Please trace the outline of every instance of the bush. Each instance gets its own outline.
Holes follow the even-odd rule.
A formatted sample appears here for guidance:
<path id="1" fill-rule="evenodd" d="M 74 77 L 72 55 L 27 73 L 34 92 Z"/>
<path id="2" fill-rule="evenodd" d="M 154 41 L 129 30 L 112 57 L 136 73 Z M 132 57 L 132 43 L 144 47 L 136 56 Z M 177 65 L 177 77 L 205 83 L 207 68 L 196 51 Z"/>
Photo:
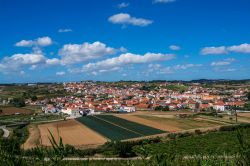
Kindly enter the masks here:
<path id="1" fill-rule="evenodd" d="M 14 98 L 11 102 L 12 105 L 16 107 L 24 107 L 25 106 L 25 102 L 24 98 Z"/>
<path id="2" fill-rule="evenodd" d="M 177 134 L 179 138 L 190 136 L 193 134 L 189 132 L 182 132 L 184 133 L 179 133 Z"/>
<path id="3" fill-rule="evenodd" d="M 196 129 L 195 132 L 195 134 L 199 134 L 198 135 L 202 134 L 202 131 L 198 129 Z"/>
<path id="4" fill-rule="evenodd" d="M 177 135 L 176 133 L 170 133 L 169 135 L 168 133 L 168 138 L 173 139 L 174 139 L 178 136 Z"/>

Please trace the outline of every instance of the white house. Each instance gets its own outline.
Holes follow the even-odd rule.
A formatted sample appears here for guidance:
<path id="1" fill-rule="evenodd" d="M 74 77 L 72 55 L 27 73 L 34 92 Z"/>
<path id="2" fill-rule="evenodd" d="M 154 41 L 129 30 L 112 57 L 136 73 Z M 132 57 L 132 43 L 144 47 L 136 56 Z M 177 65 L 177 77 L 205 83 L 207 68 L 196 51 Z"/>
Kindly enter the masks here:
<path id="1" fill-rule="evenodd" d="M 220 103 L 216 103 L 213 105 L 213 109 L 217 110 L 218 111 L 225 111 L 225 104 L 221 102 Z"/>
<path id="2" fill-rule="evenodd" d="M 62 109 L 61 112 L 69 115 L 72 117 L 80 117 L 81 115 L 79 109 L 75 108 L 73 108 L 67 107 L 66 109 Z"/>
<path id="3" fill-rule="evenodd" d="M 120 107 L 119 111 L 122 112 L 129 112 L 127 113 L 131 112 L 135 112 L 136 111 L 135 107 L 131 107 L 125 106 L 124 107 Z"/>

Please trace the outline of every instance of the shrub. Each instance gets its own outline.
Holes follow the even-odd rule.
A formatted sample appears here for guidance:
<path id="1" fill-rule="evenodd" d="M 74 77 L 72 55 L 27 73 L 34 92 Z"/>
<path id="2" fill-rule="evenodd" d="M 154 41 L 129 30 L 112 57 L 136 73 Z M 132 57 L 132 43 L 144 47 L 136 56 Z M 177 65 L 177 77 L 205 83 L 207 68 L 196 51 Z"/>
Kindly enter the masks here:
<path id="1" fill-rule="evenodd" d="M 190 136 L 193 134 L 189 132 L 185 132 L 177 134 L 179 138 Z"/>
<path id="2" fill-rule="evenodd" d="M 195 132 L 195 134 L 199 134 L 198 135 L 202 134 L 202 131 L 198 129 L 196 129 Z"/>

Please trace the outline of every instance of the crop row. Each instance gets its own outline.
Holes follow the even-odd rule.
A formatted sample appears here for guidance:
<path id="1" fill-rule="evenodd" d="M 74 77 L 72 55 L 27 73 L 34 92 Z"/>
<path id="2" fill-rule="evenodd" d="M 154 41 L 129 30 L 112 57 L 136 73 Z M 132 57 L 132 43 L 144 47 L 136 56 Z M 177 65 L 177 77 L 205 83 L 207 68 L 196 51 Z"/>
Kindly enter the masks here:
<path id="1" fill-rule="evenodd" d="M 112 124 L 94 116 L 85 116 L 87 117 L 82 117 L 77 119 L 77 120 L 93 130 L 94 130 L 100 134 L 111 140 L 121 140 L 133 138 L 139 137 L 142 135 L 139 135 L 139 134 L 125 129 L 118 126 Z"/>
<path id="2" fill-rule="evenodd" d="M 154 128 L 137 123 L 120 118 L 115 116 L 109 115 L 99 115 L 97 117 L 105 120 L 115 124 L 122 127 L 126 128 L 126 129 L 134 131 L 134 132 L 138 133 L 143 136 L 147 136 L 152 135 L 164 133 L 164 131 Z"/>

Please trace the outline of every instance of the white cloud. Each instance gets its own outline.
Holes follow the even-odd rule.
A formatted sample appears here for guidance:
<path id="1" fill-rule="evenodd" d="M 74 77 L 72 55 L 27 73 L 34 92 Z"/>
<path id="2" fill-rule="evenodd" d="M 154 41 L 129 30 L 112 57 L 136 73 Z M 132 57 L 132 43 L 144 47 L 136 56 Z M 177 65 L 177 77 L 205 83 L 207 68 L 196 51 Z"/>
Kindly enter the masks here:
<path id="1" fill-rule="evenodd" d="M 37 54 L 14 54 L 13 56 L 4 58 L 4 62 L 18 62 L 18 63 L 23 65 L 36 64 L 40 63 L 45 61 L 45 57 L 43 55 Z"/>
<path id="2" fill-rule="evenodd" d="M 31 40 L 22 40 L 18 42 L 15 44 L 15 46 L 20 47 L 31 47 L 33 45 L 33 41 Z"/>
<path id="3" fill-rule="evenodd" d="M 222 46 L 218 47 L 206 47 L 202 49 L 200 53 L 203 55 L 207 55 L 214 54 L 212 55 L 219 54 L 227 54 L 227 51 L 225 46 Z"/>
<path id="4" fill-rule="evenodd" d="M 40 47 L 38 46 L 43 47 L 48 46 L 52 44 L 52 39 L 50 37 L 46 36 L 45 37 L 41 37 L 34 40 L 22 40 L 16 43 L 15 46 L 20 47 L 33 47 L 31 46 Z"/>
<path id="5" fill-rule="evenodd" d="M 48 46 L 52 44 L 52 41 L 50 37 L 40 37 L 42 38 L 38 38 L 36 42 L 38 46 L 45 47 L 43 46 Z"/>
<path id="6" fill-rule="evenodd" d="M 58 65 L 62 62 L 57 58 L 53 58 L 51 59 L 47 59 L 46 62 L 47 65 Z"/>
<path id="7" fill-rule="evenodd" d="M 11 56 L 4 57 L 0 62 L 0 72 L 3 73 L 10 73 L 17 72 L 26 68 L 33 70 L 39 67 L 46 67 L 60 64 L 60 60 L 56 58 L 49 59 L 42 54 L 32 53 L 21 54 L 19 53 L 20 54 L 15 54 Z"/>
<path id="8" fill-rule="evenodd" d="M 116 14 L 110 17 L 109 17 L 108 21 L 114 24 L 129 25 L 140 26 L 144 27 L 142 26 L 147 26 L 153 23 L 153 21 L 151 20 L 146 19 L 142 18 L 139 18 L 133 17 L 126 13 L 118 13 L 120 14 Z"/>
<path id="9" fill-rule="evenodd" d="M 57 77 L 58 76 L 62 76 L 65 75 L 65 72 L 61 71 L 62 72 L 56 72 Z"/>
<path id="10" fill-rule="evenodd" d="M 240 53 L 250 53 L 250 44 L 244 43 L 245 44 L 231 46 L 227 48 L 228 50 L 228 51 Z"/>
<path id="11" fill-rule="evenodd" d="M 117 6 L 119 9 L 128 7 L 129 5 L 129 3 L 123 2 L 117 5 Z"/>
<path id="12" fill-rule="evenodd" d="M 59 29 L 58 32 L 61 33 L 72 32 L 73 30 L 69 28 L 65 28 L 67 29 Z"/>
<path id="13" fill-rule="evenodd" d="M 233 72 L 238 70 L 234 68 L 225 68 L 217 67 L 213 69 L 215 72 Z"/>
<path id="14" fill-rule="evenodd" d="M 149 70 L 147 71 L 149 72 L 153 72 L 157 74 L 171 74 L 179 70 L 185 70 L 191 68 L 204 66 L 201 64 L 188 64 L 178 65 L 165 67 L 159 64 L 152 64 L 148 65 Z"/>
<path id="15" fill-rule="evenodd" d="M 181 49 L 180 46 L 175 45 L 171 45 L 170 44 L 169 49 L 176 51 L 180 50 Z"/>
<path id="16" fill-rule="evenodd" d="M 154 0 L 153 3 L 168 3 L 175 2 L 177 0 Z"/>
<path id="17" fill-rule="evenodd" d="M 230 65 L 231 63 L 232 62 L 223 61 L 219 61 L 217 62 L 213 62 L 212 61 L 211 66 L 221 66 Z"/>
<path id="18" fill-rule="evenodd" d="M 173 67 L 173 69 L 178 70 L 185 70 L 189 68 L 198 67 L 204 66 L 201 64 L 185 64 L 183 65 L 177 65 Z"/>
<path id="19" fill-rule="evenodd" d="M 31 68 L 35 68 L 36 66 L 40 64 L 44 64 L 46 60 L 46 59 L 43 55 L 39 54 L 35 54 L 31 53 L 32 54 L 15 54 L 9 57 L 4 57 L 0 63 L 0 72 L 6 73 L 19 71 L 23 68 L 27 66 L 31 66 Z"/>
<path id="20" fill-rule="evenodd" d="M 152 53 L 147 53 L 143 55 L 134 54 L 130 53 L 124 53 L 126 54 L 122 54 L 118 57 L 116 57 L 108 59 L 94 63 L 89 63 L 83 66 L 82 69 L 78 70 L 70 70 L 73 72 L 82 72 L 93 71 L 108 70 L 113 69 L 119 67 L 119 68 L 126 65 L 135 64 L 142 64 L 160 61 L 170 60 L 176 57 L 175 56 L 174 54 L 170 54 Z"/>
<path id="21" fill-rule="evenodd" d="M 245 43 L 243 44 L 230 46 L 226 47 L 227 46 L 213 47 L 208 47 L 202 48 L 201 52 L 199 52 L 203 55 L 210 55 L 223 54 L 227 54 L 228 52 L 245 53 L 250 53 L 250 44 Z"/>
<path id="22" fill-rule="evenodd" d="M 227 59 L 222 60 L 224 61 L 219 61 L 213 62 L 212 61 L 211 66 L 224 66 L 229 65 L 236 60 L 233 58 L 229 58 Z"/>
<path id="23" fill-rule="evenodd" d="M 64 47 L 60 49 L 59 54 L 62 58 L 62 64 L 73 64 L 83 62 L 87 60 L 96 59 L 106 55 L 111 55 L 115 53 L 116 53 L 116 49 L 115 49 L 111 47 L 107 47 L 106 44 L 97 41 L 93 43 L 84 42 L 86 43 L 80 44 L 67 44 L 63 46 Z"/>

